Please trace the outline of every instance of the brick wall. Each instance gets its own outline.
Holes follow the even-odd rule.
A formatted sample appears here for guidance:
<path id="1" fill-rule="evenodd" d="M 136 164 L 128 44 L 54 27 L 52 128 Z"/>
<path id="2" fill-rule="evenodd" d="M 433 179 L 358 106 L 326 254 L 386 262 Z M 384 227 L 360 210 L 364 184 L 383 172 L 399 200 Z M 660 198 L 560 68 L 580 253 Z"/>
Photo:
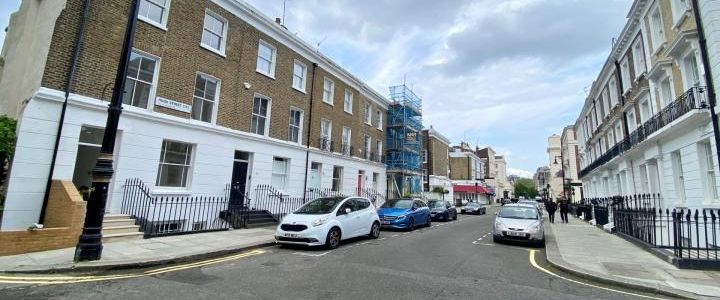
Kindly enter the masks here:
<path id="1" fill-rule="evenodd" d="M 312 62 L 294 51 L 251 26 L 211 1 L 173 0 L 170 8 L 166 31 L 139 20 L 134 43 L 135 48 L 160 58 L 159 75 L 156 96 L 192 105 L 196 73 L 201 72 L 218 78 L 221 82 L 216 125 L 246 132 L 250 131 L 253 97 L 259 94 L 271 99 L 271 108 L 269 137 L 287 141 L 290 108 L 298 108 L 304 111 L 303 144 L 307 144 L 307 131 L 311 131 L 310 145 L 318 147 L 320 118 L 329 118 L 332 122 L 332 138 L 336 146 L 336 152 L 340 152 L 342 126 L 352 127 L 352 142 L 355 156 L 361 157 L 365 134 L 372 137 L 372 152 L 378 140 L 384 141 L 384 132 L 376 128 L 376 111 L 380 108 L 371 101 L 373 126 L 363 124 L 363 103 L 368 100 L 346 84 L 319 67 L 312 84 Z M 90 13 L 76 74 L 73 92 L 90 97 L 109 100 L 119 57 L 130 1 L 96 0 L 91 2 Z M 62 90 L 70 63 L 72 46 L 78 26 L 82 7 L 82 0 L 68 0 L 67 8 L 58 19 L 42 86 Z M 200 47 L 206 8 L 228 20 L 228 27 L 225 57 Z M 271 78 L 256 71 L 258 44 L 261 39 L 277 49 L 275 76 Z M 307 66 L 306 94 L 292 88 L 292 72 L 295 59 Z M 323 81 L 326 76 L 335 82 L 334 107 L 322 101 Z M 342 111 L 345 88 L 352 90 L 354 99 L 352 115 Z M 154 111 L 185 118 L 190 114 L 155 106 Z M 310 87 L 314 85 L 313 124 L 309 123 Z M 244 87 L 246 82 L 250 84 L 250 88 Z M 383 109 L 383 123 L 386 114 Z"/>
<path id="2" fill-rule="evenodd" d="M 430 136 L 429 142 L 432 162 L 431 161 L 431 166 L 429 169 L 429 174 L 432 175 L 443 176 L 448 177 L 448 163 L 449 165 L 448 153 L 449 147 L 439 140 Z"/>
<path id="3" fill-rule="evenodd" d="M 450 157 L 449 161 L 450 165 L 450 178 L 454 180 L 470 180 L 470 157 Z"/>
<path id="4" fill-rule="evenodd" d="M 43 230 L 0 231 L 0 255 L 11 255 L 73 247 L 77 244 L 84 220 L 86 204 L 71 181 L 62 181 L 56 180 L 52 183 Z"/>

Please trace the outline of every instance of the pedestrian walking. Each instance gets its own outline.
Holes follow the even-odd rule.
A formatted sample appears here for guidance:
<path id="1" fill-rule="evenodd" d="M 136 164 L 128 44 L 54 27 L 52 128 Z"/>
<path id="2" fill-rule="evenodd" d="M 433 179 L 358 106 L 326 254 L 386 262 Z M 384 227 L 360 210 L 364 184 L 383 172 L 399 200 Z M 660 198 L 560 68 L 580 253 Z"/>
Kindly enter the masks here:
<path id="1" fill-rule="evenodd" d="M 565 223 L 568 223 L 568 218 L 569 204 L 567 199 L 563 198 L 560 202 L 559 206 L 560 210 L 561 221 Z"/>
<path id="2" fill-rule="evenodd" d="M 554 223 L 554 214 L 557 209 L 557 204 L 552 200 L 548 200 L 547 204 L 546 205 L 546 209 L 548 213 L 549 221 L 552 223 Z"/>

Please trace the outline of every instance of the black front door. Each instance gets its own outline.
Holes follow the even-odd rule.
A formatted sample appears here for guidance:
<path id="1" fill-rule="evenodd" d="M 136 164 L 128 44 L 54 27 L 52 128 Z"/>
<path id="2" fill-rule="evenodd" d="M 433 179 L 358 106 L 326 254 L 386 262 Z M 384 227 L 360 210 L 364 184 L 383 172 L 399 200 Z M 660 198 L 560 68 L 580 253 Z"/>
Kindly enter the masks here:
<path id="1" fill-rule="evenodd" d="M 232 179 L 230 193 L 230 199 L 229 204 L 230 208 L 242 208 L 245 204 L 245 196 L 247 180 L 248 166 L 248 162 L 235 160 L 233 168 Z"/>

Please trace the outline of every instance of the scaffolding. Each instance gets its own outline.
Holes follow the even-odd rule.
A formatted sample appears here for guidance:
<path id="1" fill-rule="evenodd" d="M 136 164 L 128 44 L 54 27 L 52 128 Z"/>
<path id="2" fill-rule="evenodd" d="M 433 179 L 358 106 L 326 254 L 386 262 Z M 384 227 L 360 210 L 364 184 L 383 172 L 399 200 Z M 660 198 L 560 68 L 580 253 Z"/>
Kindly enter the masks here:
<path id="1" fill-rule="evenodd" d="M 402 197 L 408 195 L 420 195 L 422 191 L 422 158 L 421 147 L 422 139 L 421 135 L 422 125 L 422 100 L 410 89 L 406 85 L 390 86 L 390 95 L 391 103 L 388 111 L 386 148 L 387 154 L 386 163 L 387 165 L 389 196 L 394 197 Z"/>

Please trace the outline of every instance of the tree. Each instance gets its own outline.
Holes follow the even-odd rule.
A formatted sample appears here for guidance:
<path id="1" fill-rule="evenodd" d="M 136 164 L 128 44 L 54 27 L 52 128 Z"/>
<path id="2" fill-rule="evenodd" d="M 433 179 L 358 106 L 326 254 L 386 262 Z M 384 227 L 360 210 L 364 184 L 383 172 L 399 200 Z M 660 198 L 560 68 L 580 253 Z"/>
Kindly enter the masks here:
<path id="1" fill-rule="evenodd" d="M 4 185 L 6 174 L 6 166 L 13 154 L 15 148 L 16 130 L 16 122 L 15 120 L 4 115 L 0 116 L 0 186 Z M 4 193 L 0 193 L 0 210 L 4 201 Z"/>
<path id="2" fill-rule="evenodd" d="M 440 195 L 444 201 L 444 195 L 449 193 L 449 191 L 444 188 L 439 186 L 435 186 L 431 191 L 431 192 L 436 193 Z"/>
<path id="3" fill-rule="evenodd" d="M 514 194 L 518 197 L 522 196 L 531 199 L 536 197 L 537 191 L 533 180 L 528 178 L 519 178 L 516 182 L 514 188 Z"/>

